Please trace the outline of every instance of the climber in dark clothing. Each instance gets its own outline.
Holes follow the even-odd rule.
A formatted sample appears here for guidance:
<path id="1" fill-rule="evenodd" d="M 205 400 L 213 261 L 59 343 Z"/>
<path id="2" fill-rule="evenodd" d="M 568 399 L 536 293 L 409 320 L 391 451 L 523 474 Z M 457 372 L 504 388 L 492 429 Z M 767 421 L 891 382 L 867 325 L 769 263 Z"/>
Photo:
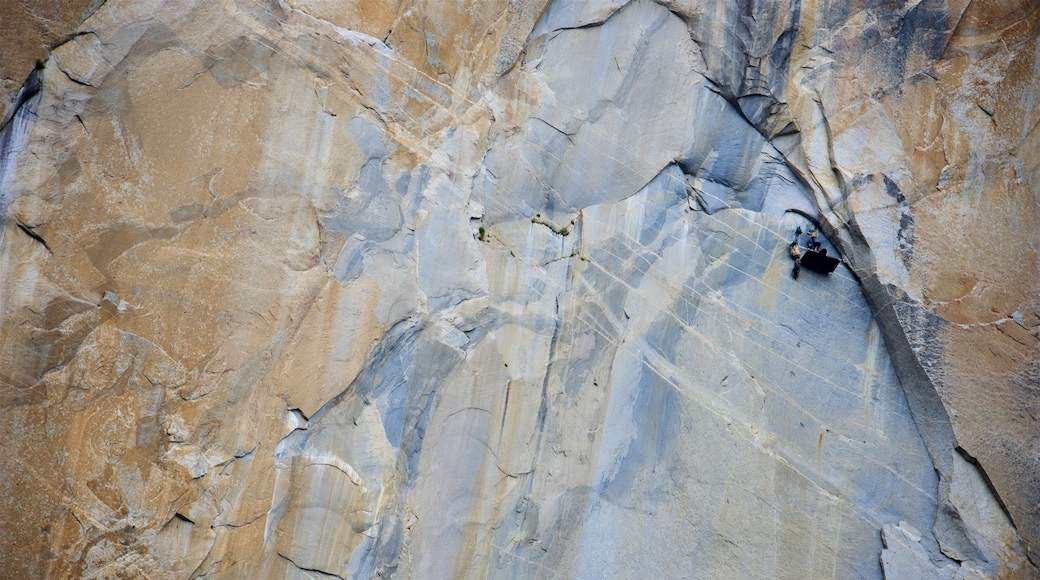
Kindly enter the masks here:
<path id="1" fill-rule="evenodd" d="M 801 269 L 799 261 L 801 254 L 797 241 L 791 243 L 789 247 L 789 252 L 794 264 L 792 274 L 793 279 L 797 279 Z"/>

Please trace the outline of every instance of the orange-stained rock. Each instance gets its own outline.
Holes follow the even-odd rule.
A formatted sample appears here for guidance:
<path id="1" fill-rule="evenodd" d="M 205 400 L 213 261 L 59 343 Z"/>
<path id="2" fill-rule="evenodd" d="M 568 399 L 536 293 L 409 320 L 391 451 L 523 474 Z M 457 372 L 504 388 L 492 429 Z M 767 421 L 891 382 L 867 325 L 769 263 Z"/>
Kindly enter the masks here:
<path id="1" fill-rule="evenodd" d="M 413 577 L 1035 577 L 1040 539 L 1040 69 L 1040 3 L 1033 1 L 803 2 L 579 1 L 110 0 L 101 2 L 8 3 L 0 12 L 0 116 L 11 118 L 0 140 L 0 437 L 0 565 L 16 577 Z M 844 265 L 829 276 L 806 271 L 794 279 L 788 249 L 795 227 L 813 227 Z M 37 55 L 47 60 L 18 93 Z"/>

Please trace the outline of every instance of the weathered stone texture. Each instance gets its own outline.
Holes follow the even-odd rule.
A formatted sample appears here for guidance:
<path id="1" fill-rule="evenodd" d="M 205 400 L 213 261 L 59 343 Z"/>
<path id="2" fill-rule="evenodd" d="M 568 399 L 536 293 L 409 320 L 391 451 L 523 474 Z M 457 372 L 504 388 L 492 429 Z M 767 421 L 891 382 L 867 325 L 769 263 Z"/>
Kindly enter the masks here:
<path id="1" fill-rule="evenodd" d="M 5 573 L 21 577 L 286 577 L 1030 578 L 1038 575 L 1040 460 L 1040 286 L 1037 3 L 948 1 L 886 2 L 513 1 L 451 2 L 311 0 L 107 1 L 96 10 L 54 4 L 63 23 L 91 14 L 28 81 L 0 141 L 0 402 L 6 469 L 0 477 L 0 547 Z M 826 250 L 846 261 L 834 274 L 792 273 L 788 247 L 795 228 L 817 224 Z M 30 71 L 33 59 L 12 54 L 2 65 Z"/>
<path id="2" fill-rule="evenodd" d="M 6 120 L 11 116 L 19 89 L 37 59 L 44 60 L 51 49 L 67 41 L 75 33 L 78 26 L 102 4 L 104 0 L 3 0 L 0 4 L 0 29 L 3 33 L 0 37 L 0 120 Z"/>

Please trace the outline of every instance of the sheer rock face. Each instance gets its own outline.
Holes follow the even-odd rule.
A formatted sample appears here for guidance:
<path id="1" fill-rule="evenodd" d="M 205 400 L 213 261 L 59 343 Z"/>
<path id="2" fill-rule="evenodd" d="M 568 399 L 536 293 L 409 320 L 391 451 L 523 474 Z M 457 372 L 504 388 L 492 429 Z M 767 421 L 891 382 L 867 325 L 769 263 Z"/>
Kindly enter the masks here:
<path id="1" fill-rule="evenodd" d="M 312 0 L 151 3 L 109 0 L 88 18 L 24 87 L 2 137 L 0 206 L 5 218 L 0 256 L 0 403 L 5 411 L 0 548 L 6 570 L 24 577 L 372 577 L 1033 577 L 1039 542 L 1040 282 L 1037 126 L 1037 4 L 1021 2 L 772 3 L 665 1 L 415 3 Z M 793 280 L 788 248 L 794 228 L 820 224 L 826 249 L 847 263 L 829 277 L 806 271 Z"/>
<path id="2" fill-rule="evenodd" d="M 7 120 L 13 112 L 19 90 L 28 72 L 33 69 L 35 60 L 46 58 L 49 50 L 69 39 L 79 24 L 102 4 L 104 0 L 1 0 L 0 5 L 0 30 L 4 31 L 0 39 L 0 119 Z"/>

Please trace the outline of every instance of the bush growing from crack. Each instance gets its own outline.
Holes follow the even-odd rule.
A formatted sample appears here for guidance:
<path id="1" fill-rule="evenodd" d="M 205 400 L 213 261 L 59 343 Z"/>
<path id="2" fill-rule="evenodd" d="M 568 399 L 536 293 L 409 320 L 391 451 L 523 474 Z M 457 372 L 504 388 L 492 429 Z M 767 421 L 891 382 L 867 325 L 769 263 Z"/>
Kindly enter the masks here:
<path id="1" fill-rule="evenodd" d="M 531 218 L 531 222 L 545 226 L 555 233 L 564 236 L 570 235 L 570 229 L 566 226 L 559 226 L 550 220 L 543 218 L 539 212 L 535 217 Z"/>

